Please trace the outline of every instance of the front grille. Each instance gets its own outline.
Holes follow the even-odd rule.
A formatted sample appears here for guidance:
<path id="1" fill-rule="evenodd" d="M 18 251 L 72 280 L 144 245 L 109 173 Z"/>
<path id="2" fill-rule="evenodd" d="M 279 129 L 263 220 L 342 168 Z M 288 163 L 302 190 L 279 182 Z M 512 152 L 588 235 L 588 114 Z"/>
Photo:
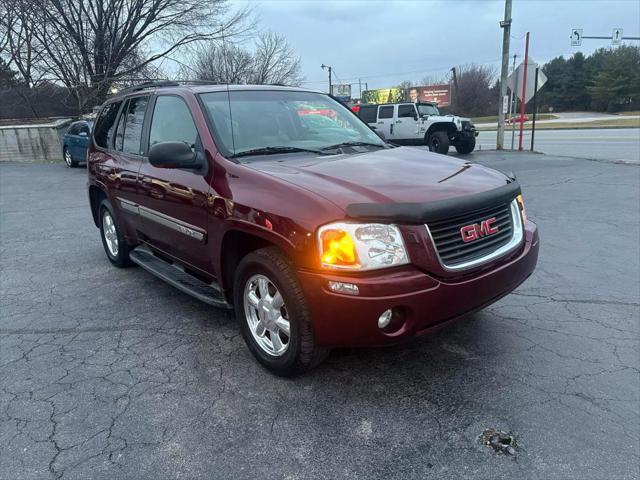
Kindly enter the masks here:
<path id="1" fill-rule="evenodd" d="M 442 263 L 447 267 L 453 267 L 480 259 L 491 254 L 501 247 L 509 243 L 513 236 L 513 222 L 510 203 L 474 211 L 449 219 L 428 224 L 428 228 Z M 480 237 L 475 240 L 465 243 L 462 237 L 461 228 L 467 225 L 478 224 L 493 217 L 497 218 L 493 226 L 498 227 L 498 232 Z"/>

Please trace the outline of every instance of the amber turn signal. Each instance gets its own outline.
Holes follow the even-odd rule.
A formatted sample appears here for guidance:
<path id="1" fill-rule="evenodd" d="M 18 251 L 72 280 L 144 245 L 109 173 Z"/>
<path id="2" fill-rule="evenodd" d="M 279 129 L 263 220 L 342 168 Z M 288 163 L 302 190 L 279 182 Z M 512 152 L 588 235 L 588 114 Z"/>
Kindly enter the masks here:
<path id="1" fill-rule="evenodd" d="M 334 266 L 353 266 L 357 265 L 357 256 L 354 242 L 349 233 L 342 230 L 332 229 L 328 229 L 321 232 L 321 243 L 322 247 L 321 260 L 323 265 Z"/>
<path id="2" fill-rule="evenodd" d="M 518 205 L 519 205 L 522 216 L 523 224 L 525 224 L 527 219 L 525 207 L 523 198 L 521 194 L 516 197 L 516 198 Z"/>

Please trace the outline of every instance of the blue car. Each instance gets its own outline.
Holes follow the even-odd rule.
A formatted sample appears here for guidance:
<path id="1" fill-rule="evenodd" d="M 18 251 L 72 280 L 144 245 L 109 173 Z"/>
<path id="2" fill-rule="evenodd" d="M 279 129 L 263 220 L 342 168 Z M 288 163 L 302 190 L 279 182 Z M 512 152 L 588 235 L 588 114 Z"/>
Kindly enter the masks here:
<path id="1" fill-rule="evenodd" d="M 63 138 L 63 157 L 68 167 L 71 168 L 77 167 L 79 162 L 86 162 L 86 154 L 91 135 L 92 122 L 83 120 L 72 123 L 69 127 Z"/>

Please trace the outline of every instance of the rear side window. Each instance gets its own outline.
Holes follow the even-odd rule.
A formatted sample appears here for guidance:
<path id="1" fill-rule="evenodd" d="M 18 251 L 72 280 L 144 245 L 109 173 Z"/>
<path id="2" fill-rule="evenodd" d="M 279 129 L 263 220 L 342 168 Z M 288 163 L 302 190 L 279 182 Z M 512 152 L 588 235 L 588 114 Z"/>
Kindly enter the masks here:
<path id="1" fill-rule="evenodd" d="M 394 106 L 381 106 L 380 108 L 379 106 L 378 118 L 383 119 L 389 118 L 393 118 L 393 114 Z"/>
<path id="2" fill-rule="evenodd" d="M 412 105 L 400 105 L 398 108 L 398 117 L 401 118 L 412 118 L 416 116 L 416 111 L 414 106 Z"/>
<path id="3" fill-rule="evenodd" d="M 97 145 L 103 148 L 109 148 L 112 143 L 113 137 L 115 130 L 115 122 L 120 106 L 122 102 L 114 102 L 104 107 L 96 124 L 94 132 L 94 138 Z"/>
<path id="4" fill-rule="evenodd" d="M 193 146 L 196 144 L 198 133 L 189 109 L 186 103 L 180 97 L 174 96 L 159 96 L 156 100 L 150 129 L 149 142 L 150 147 L 156 143 L 168 141 L 181 141 Z"/>
<path id="5" fill-rule="evenodd" d="M 376 121 L 377 106 L 362 106 L 358 113 L 362 120 L 366 123 L 375 123 Z"/>
<path id="6" fill-rule="evenodd" d="M 136 97 L 129 100 L 125 116 L 124 109 L 122 115 L 125 119 L 123 142 L 122 150 L 123 152 L 137 155 L 141 154 L 141 140 L 143 123 L 148 101 L 148 97 Z"/>
<path id="7" fill-rule="evenodd" d="M 72 124 L 69 128 L 67 132 L 67 134 L 73 135 L 77 135 L 78 133 L 78 128 L 79 130 L 78 124 Z"/>
<path id="8" fill-rule="evenodd" d="M 89 125 L 85 123 L 81 123 L 78 127 L 78 133 L 84 133 L 88 134 L 90 133 L 90 129 Z"/>

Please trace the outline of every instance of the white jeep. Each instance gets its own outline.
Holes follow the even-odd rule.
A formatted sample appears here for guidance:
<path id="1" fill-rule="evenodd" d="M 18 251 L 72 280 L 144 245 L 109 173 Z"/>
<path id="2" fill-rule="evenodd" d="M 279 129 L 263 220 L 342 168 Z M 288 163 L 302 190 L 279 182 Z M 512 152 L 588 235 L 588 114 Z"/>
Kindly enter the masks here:
<path id="1" fill-rule="evenodd" d="M 449 115 L 444 116 L 440 114 L 436 104 L 422 102 L 418 103 L 364 104 L 359 107 L 358 114 L 361 118 L 379 133 L 384 139 L 394 143 L 408 145 L 427 145 L 431 151 L 447 155 L 450 145 L 453 145 L 459 153 L 468 154 L 474 150 L 478 133 L 470 119 Z"/>

